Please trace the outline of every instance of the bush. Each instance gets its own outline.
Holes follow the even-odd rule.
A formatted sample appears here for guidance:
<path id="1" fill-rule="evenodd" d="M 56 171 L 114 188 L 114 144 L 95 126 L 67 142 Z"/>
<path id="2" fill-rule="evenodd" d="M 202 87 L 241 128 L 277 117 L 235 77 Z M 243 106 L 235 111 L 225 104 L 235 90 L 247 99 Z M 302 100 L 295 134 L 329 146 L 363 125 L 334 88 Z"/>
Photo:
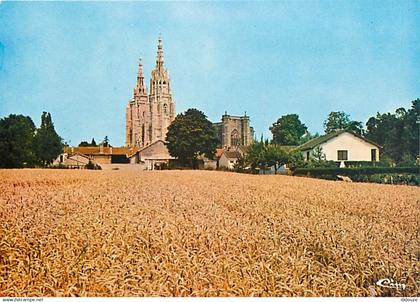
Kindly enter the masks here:
<path id="1" fill-rule="evenodd" d="M 345 161 L 344 163 L 346 168 L 366 167 L 387 167 L 391 166 L 389 163 L 385 162 L 381 162 L 363 161 Z"/>
<path id="2" fill-rule="evenodd" d="M 360 182 L 389 183 L 387 184 L 397 184 L 420 185 L 420 175 L 417 167 L 361 167 L 357 168 L 297 168 L 294 175 L 310 176 L 330 180 L 336 180 L 338 175 L 349 176 L 353 181 Z"/>
<path id="3" fill-rule="evenodd" d="M 334 176 L 341 175 L 349 176 L 360 175 L 367 175 L 389 173 L 405 173 L 418 174 L 418 167 L 369 167 L 347 168 L 328 168 L 320 167 L 318 168 L 296 168 L 294 175 L 308 175 L 313 176 L 330 175 Z"/>

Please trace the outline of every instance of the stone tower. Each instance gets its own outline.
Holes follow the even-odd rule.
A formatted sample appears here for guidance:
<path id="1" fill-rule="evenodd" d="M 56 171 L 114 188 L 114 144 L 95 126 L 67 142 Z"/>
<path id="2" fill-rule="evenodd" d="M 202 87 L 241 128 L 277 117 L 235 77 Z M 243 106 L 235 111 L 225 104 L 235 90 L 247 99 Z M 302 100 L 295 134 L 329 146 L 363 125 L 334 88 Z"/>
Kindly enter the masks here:
<path id="1" fill-rule="evenodd" d="M 150 92 L 148 96 L 147 92 L 147 88 L 144 83 L 144 79 L 141 61 L 139 62 L 139 66 L 136 85 L 134 89 L 133 98 L 130 100 L 126 109 L 126 146 L 133 147 L 144 147 L 158 140 L 165 140 L 168 127 L 175 118 L 175 104 L 172 98 L 169 74 L 164 65 L 163 48 L 161 38 L 159 38 L 158 43 L 157 55 L 155 68 L 151 71 L 150 86 Z"/>
<path id="2" fill-rule="evenodd" d="M 240 116 L 235 116 L 229 115 L 225 112 L 222 116 L 222 121 L 218 123 L 213 123 L 213 125 L 217 130 L 219 138 L 219 147 L 228 148 L 238 146 L 247 146 L 253 143 L 254 131 L 253 127 L 250 126 L 250 120 L 248 115 Z"/>

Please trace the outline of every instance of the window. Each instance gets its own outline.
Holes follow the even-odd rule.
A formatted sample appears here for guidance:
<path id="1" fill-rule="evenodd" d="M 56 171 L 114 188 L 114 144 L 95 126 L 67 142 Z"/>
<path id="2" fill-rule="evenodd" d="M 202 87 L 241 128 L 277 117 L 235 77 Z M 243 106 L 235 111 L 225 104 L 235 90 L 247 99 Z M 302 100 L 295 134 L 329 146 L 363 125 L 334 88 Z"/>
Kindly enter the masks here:
<path id="1" fill-rule="evenodd" d="M 337 153 L 338 160 L 348 160 L 348 150 L 338 150 Z"/>
<path id="2" fill-rule="evenodd" d="M 371 149 L 371 161 L 377 161 L 376 156 L 376 149 Z"/>
<path id="3" fill-rule="evenodd" d="M 310 157 L 310 151 L 307 151 L 306 154 L 306 160 L 309 161 Z"/>
<path id="4" fill-rule="evenodd" d="M 60 163 L 63 163 L 63 155 L 60 155 Z"/>
<path id="5" fill-rule="evenodd" d="M 164 114 L 167 115 L 168 114 L 167 105 L 168 104 L 164 104 L 163 107 Z"/>
<path id="6" fill-rule="evenodd" d="M 232 131 L 231 136 L 231 144 L 232 146 L 236 146 L 239 145 L 239 134 L 237 130 L 236 129 Z"/>

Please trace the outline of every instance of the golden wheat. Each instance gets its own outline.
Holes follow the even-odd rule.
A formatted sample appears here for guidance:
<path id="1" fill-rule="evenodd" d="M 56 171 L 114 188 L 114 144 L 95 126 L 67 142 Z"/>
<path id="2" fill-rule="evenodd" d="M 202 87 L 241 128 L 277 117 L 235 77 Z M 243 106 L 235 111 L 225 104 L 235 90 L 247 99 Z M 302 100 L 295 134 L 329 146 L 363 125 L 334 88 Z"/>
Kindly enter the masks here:
<path id="1" fill-rule="evenodd" d="M 261 176 L 205 171 L 171 171 L 149 172 L 38 170 L 0 170 L 0 296 L 320 296 L 418 295 L 419 291 L 419 245 L 420 189 L 415 187 L 336 182 L 284 176 Z M 386 289 L 375 285 L 380 278 L 391 278 L 407 285 L 405 290 Z"/>

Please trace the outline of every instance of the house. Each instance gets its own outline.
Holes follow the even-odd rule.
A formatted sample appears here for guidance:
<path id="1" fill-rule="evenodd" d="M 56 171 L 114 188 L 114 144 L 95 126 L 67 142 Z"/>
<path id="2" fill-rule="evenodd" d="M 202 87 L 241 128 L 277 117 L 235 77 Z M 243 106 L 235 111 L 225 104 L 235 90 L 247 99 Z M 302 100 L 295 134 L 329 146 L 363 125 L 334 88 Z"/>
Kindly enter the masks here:
<path id="1" fill-rule="evenodd" d="M 69 153 L 64 153 L 59 155 L 55 161 L 53 162 L 53 166 L 58 166 L 60 165 L 65 166 L 69 168 L 79 168 L 83 169 L 89 163 L 90 159 L 89 157 L 83 154 L 79 153 L 67 154 Z"/>
<path id="2" fill-rule="evenodd" d="M 127 155 L 131 164 L 141 164 L 144 170 L 158 170 L 165 169 L 169 165 L 169 161 L 176 159 L 171 156 L 163 140 L 158 140 L 147 146 L 130 153 Z"/>
<path id="3" fill-rule="evenodd" d="M 239 161 L 242 156 L 240 152 L 236 150 L 229 150 L 225 149 L 219 159 L 218 163 L 218 167 L 221 168 L 234 169 L 236 164 L 238 164 Z"/>
<path id="4" fill-rule="evenodd" d="M 322 151 L 325 156 L 326 160 L 341 162 L 340 166 L 344 166 L 344 161 L 379 161 L 379 150 L 380 146 L 376 143 L 367 139 L 360 135 L 349 130 L 339 130 L 313 139 L 299 146 L 297 149 L 301 151 L 305 160 L 309 160 L 313 154 L 315 149 L 319 147 L 322 148 Z"/>

